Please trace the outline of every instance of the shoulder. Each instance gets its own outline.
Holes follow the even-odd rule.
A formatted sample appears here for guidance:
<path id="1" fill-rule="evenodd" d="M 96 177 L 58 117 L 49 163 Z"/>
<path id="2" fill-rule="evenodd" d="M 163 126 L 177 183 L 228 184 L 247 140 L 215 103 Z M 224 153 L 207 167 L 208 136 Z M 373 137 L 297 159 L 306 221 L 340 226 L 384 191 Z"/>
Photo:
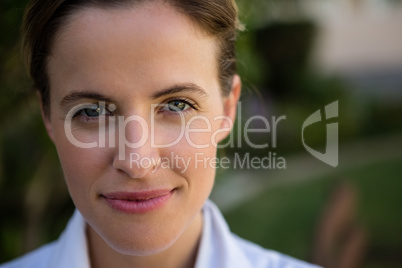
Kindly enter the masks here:
<path id="1" fill-rule="evenodd" d="M 0 268 L 41 268 L 46 266 L 54 248 L 55 244 L 55 242 L 54 242 L 47 244 L 27 254 L 9 262 L 2 264 L 0 264 Z"/>
<path id="2" fill-rule="evenodd" d="M 234 267 L 251 268 L 318 268 L 317 266 L 310 264 L 272 250 L 264 249 L 263 247 L 241 238 L 231 232 L 218 208 L 210 201 L 207 201 L 203 208 L 204 216 L 204 224 L 198 258 L 196 267 L 219 267 L 230 268 Z"/>
<path id="3" fill-rule="evenodd" d="M 85 229 L 86 224 L 81 214 L 76 210 L 68 223 L 66 228 L 57 240 L 49 244 L 47 244 L 34 251 L 8 263 L 0 265 L 0 268 L 65 268 L 75 267 L 86 268 L 90 268 Z"/>
<path id="4" fill-rule="evenodd" d="M 243 254 L 243 257 L 247 259 L 250 264 L 254 267 L 259 267 L 263 268 L 267 267 L 278 268 L 317 268 L 320 266 L 313 265 L 278 252 L 272 250 L 266 249 L 245 239 L 241 238 L 234 234 L 231 234 L 234 242 Z"/>

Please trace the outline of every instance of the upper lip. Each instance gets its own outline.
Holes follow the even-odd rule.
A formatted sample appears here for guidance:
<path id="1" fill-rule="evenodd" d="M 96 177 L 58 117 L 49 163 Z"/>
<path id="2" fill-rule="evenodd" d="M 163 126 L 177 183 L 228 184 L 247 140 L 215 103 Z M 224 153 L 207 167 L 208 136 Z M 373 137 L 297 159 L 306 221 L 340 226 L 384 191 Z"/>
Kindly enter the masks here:
<path id="1" fill-rule="evenodd" d="M 120 191 L 101 194 L 101 196 L 102 196 L 108 199 L 127 200 L 135 201 L 140 200 L 145 200 L 155 198 L 169 194 L 174 189 L 158 189 L 154 190 L 140 191 L 132 192 L 128 192 Z"/>

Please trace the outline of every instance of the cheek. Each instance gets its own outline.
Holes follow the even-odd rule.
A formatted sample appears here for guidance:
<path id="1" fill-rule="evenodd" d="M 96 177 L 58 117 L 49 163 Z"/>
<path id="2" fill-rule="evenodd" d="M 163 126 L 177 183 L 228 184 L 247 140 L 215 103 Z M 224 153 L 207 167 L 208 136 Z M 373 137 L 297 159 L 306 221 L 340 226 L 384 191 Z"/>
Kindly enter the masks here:
<path id="1" fill-rule="evenodd" d="M 180 195 L 184 201 L 180 205 L 185 212 L 184 215 L 194 216 L 196 212 L 200 210 L 204 203 L 208 198 L 214 185 L 215 173 L 215 168 L 210 165 L 210 161 L 204 161 L 207 159 L 213 159 L 216 155 L 216 149 L 212 147 L 201 149 L 194 148 L 184 139 L 179 143 L 166 151 L 166 155 L 169 154 L 170 163 L 173 167 L 173 171 L 176 175 L 186 181 L 180 191 Z M 175 158 L 171 158 L 173 154 Z"/>
<path id="2" fill-rule="evenodd" d="M 187 179 L 188 186 L 195 196 L 201 195 L 205 198 L 209 193 L 213 185 L 215 174 L 214 160 L 216 156 L 216 148 L 211 143 L 214 131 L 218 130 L 218 122 L 211 121 L 210 129 L 207 131 L 206 123 L 202 121 L 194 122 L 190 125 L 194 132 L 185 133 L 181 139 L 176 144 L 165 149 L 161 153 L 161 157 L 165 157 L 169 161 L 175 172 Z"/>
<path id="3" fill-rule="evenodd" d="M 86 196 L 91 186 L 97 178 L 100 178 L 105 171 L 110 162 L 109 154 L 106 148 L 101 148 L 97 147 L 93 148 L 80 148 L 73 144 L 67 137 L 64 131 L 64 127 L 57 126 L 54 130 L 55 144 L 63 171 L 66 182 L 73 199 Z"/>

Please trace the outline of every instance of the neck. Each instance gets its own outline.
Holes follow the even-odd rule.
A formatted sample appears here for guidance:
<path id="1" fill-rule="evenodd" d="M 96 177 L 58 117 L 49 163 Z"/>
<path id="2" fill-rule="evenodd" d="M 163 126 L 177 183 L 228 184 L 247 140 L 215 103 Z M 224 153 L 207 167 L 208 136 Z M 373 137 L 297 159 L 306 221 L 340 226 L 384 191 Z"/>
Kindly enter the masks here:
<path id="1" fill-rule="evenodd" d="M 202 230 L 202 213 L 200 212 L 189 226 L 184 231 L 178 239 L 172 246 L 165 250 L 156 254 L 147 256 L 134 256 L 121 254 L 112 248 L 88 225 L 87 232 L 90 259 L 91 263 L 91 267 L 96 268 L 116 267 L 123 268 L 129 267 L 148 268 L 158 267 L 173 268 L 189 268 L 194 267 L 197 255 L 198 247 Z"/>

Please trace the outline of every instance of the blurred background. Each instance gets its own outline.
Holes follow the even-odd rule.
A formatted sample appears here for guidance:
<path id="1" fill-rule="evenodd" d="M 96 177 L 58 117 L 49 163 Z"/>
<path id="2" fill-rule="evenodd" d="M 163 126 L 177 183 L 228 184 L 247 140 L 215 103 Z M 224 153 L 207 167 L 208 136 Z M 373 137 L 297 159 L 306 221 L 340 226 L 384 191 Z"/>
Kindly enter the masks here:
<path id="1" fill-rule="evenodd" d="M 285 169 L 274 165 L 265 169 L 218 169 L 217 182 L 211 197 L 222 210 L 233 232 L 265 247 L 331 268 L 365 267 L 374 268 L 402 267 L 402 130 L 402 1 L 393 0 L 238 0 L 242 21 L 247 28 L 239 36 L 238 49 L 239 69 L 244 85 L 240 114 L 233 135 L 241 138 L 241 128 L 252 115 L 260 115 L 268 118 L 286 116 L 286 120 L 278 122 L 276 146 L 272 146 L 272 134 L 263 133 L 249 134 L 255 144 L 270 143 L 270 148 L 254 149 L 245 144 L 220 151 L 220 156 L 232 158 L 237 156 L 264 157 L 275 154 L 276 160 L 285 159 Z M 19 42 L 19 29 L 26 0 L 2 0 L 0 6 L 0 102 L 0 181 L 0 263 L 16 257 L 58 237 L 74 209 L 66 189 L 56 153 L 46 134 L 41 121 L 38 105 L 22 64 Z M 339 117 L 327 122 L 320 122 L 305 128 L 305 143 L 319 152 L 325 153 L 326 124 L 337 122 L 339 126 L 339 165 L 333 168 L 310 155 L 303 146 L 301 136 L 303 122 L 314 112 L 337 100 L 339 105 Z M 256 120 L 252 125 L 256 128 L 264 127 Z"/>

